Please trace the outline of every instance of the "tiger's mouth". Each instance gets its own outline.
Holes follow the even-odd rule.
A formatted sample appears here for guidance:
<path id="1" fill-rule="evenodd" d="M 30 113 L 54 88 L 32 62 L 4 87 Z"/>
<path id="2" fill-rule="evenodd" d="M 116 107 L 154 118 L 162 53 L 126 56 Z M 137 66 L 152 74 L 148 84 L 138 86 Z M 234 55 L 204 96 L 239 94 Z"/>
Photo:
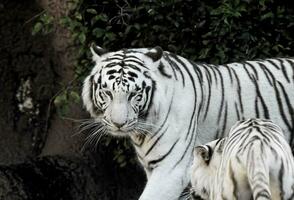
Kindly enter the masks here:
<path id="1" fill-rule="evenodd" d="M 135 128 L 135 126 L 133 125 L 131 126 L 126 126 L 122 127 L 112 126 L 108 127 L 108 128 L 110 132 L 116 134 L 114 135 L 129 134 L 127 133 L 132 132 Z"/>
<path id="2" fill-rule="evenodd" d="M 151 124 L 149 124 L 142 122 L 136 118 L 136 119 L 131 120 L 126 123 L 122 124 L 118 124 L 112 123 L 108 120 L 104 118 L 101 120 L 104 127 L 107 131 L 106 132 L 111 135 L 113 136 L 120 137 L 130 136 L 134 135 L 138 136 L 143 135 L 145 136 L 150 135 L 148 136 L 152 135 L 152 128 L 156 127 L 155 126 Z"/>
<path id="3" fill-rule="evenodd" d="M 107 128 L 108 132 L 109 133 L 114 136 L 119 136 L 119 137 L 123 136 L 127 136 L 133 132 L 134 132 L 136 124 L 137 123 L 120 124 L 111 123 L 106 120 L 103 120 L 103 123 L 106 128 Z"/>
<path id="4" fill-rule="evenodd" d="M 125 137 L 130 135 L 130 131 L 117 130 L 115 131 L 111 130 L 107 131 L 112 135 L 118 137 Z"/>

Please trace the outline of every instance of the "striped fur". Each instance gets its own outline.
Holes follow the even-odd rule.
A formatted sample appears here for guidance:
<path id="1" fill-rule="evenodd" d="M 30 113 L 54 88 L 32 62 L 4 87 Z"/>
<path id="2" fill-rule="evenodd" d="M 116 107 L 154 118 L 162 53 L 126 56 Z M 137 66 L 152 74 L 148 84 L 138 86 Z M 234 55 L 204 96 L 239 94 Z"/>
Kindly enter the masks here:
<path id="1" fill-rule="evenodd" d="M 287 200 L 294 199 L 294 159 L 289 145 L 285 139 L 281 129 L 269 120 L 249 119 L 248 120 L 239 122 L 234 125 L 227 137 L 213 141 L 204 145 L 195 147 L 194 152 L 194 161 L 192 167 L 191 178 L 192 190 L 194 194 L 200 195 L 203 199 L 220 200 L 228 199 L 232 200 L 236 199 L 240 200 L 259 199 Z"/>
<path id="2" fill-rule="evenodd" d="M 83 103 L 94 119 L 98 129 L 93 135 L 106 132 L 116 136 L 124 136 L 129 137 L 134 145 L 139 161 L 144 168 L 147 175 L 148 181 L 140 200 L 158 199 L 163 200 L 176 200 L 189 181 L 189 176 L 186 172 L 192 162 L 192 150 L 195 145 L 205 143 L 224 136 L 226 132 L 237 120 L 254 117 L 271 119 L 282 128 L 286 135 L 286 139 L 293 148 L 294 102 L 290 100 L 294 98 L 294 60 L 286 58 L 269 59 L 228 64 L 219 66 L 208 64 L 195 63 L 177 55 L 163 51 L 158 47 L 151 49 L 146 48 L 138 49 L 127 49 L 102 54 L 92 48 L 93 58 L 95 65 L 91 73 L 85 80 L 83 88 Z"/>

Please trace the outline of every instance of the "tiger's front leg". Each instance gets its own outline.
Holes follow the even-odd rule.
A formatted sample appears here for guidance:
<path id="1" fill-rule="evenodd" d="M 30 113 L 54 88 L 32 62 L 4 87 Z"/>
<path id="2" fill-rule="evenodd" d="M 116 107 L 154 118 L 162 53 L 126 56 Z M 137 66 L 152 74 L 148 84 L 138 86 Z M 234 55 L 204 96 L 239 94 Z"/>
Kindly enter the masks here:
<path id="1" fill-rule="evenodd" d="M 139 199 L 140 200 L 178 200 L 182 192 L 188 183 L 186 172 L 184 169 L 174 168 L 176 169 L 171 169 L 169 168 L 165 169 L 163 165 L 159 167 L 154 169 L 148 180 L 144 190 Z"/>

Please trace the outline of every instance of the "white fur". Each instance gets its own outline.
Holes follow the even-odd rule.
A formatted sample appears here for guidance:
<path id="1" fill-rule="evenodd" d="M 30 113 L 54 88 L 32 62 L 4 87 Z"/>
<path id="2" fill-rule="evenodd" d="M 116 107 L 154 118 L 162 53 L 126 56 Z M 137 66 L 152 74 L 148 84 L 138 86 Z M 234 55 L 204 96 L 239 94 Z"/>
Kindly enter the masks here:
<path id="1" fill-rule="evenodd" d="M 270 198 L 264 197 L 259 199 L 271 199 L 278 200 L 294 198 L 294 161 L 290 147 L 284 138 L 280 128 L 271 122 L 257 119 L 251 119 L 244 122 L 238 123 L 231 129 L 229 136 L 220 142 L 216 140 L 203 146 L 205 147 L 209 146 L 213 151 L 208 163 L 205 162 L 199 148 L 208 153 L 200 146 L 195 148 L 193 164 L 191 168 L 191 178 L 192 190 L 201 197 L 206 200 L 230 199 L 247 200 L 252 198 L 255 200 L 261 191 Z M 251 121 L 260 129 L 254 129 L 252 125 L 247 123 Z M 203 192 L 203 188 L 205 188 L 206 193 Z M 250 128 L 253 131 L 249 132 Z"/>
<path id="2" fill-rule="evenodd" d="M 173 57 L 169 52 L 163 52 L 163 56 L 155 62 L 144 54 L 149 52 L 156 53 L 154 49 L 141 48 L 143 49 L 133 49 L 128 55 L 134 56 L 141 60 L 150 70 L 142 68 L 142 74 L 138 73 L 138 82 L 145 80 L 144 71 L 156 82 L 156 89 L 149 112 L 144 119 L 144 123 L 152 125 L 147 128 L 149 132 L 141 146 L 134 146 L 140 162 L 147 174 L 148 182 L 139 200 L 177 200 L 183 190 L 187 186 L 189 179 L 188 170 L 192 160 L 192 150 L 195 144 L 205 143 L 223 135 L 233 123 L 241 117 L 256 117 L 255 105 L 256 99 L 256 89 L 251 79 L 247 74 L 242 64 L 236 63 L 228 65 L 230 69 L 224 66 L 216 66 L 193 65 L 186 59 L 179 56 Z M 112 52 L 105 54 L 100 57 L 93 52 L 93 59 L 96 63 L 89 77 L 85 79 L 82 95 L 85 107 L 96 120 L 101 121 L 103 117 L 110 120 L 115 120 L 111 115 L 110 109 L 114 109 L 112 113 L 122 114 L 128 118 L 122 119 L 127 121 L 133 118 L 141 119 L 137 114 L 131 114 L 130 106 L 122 111 L 111 103 L 106 112 L 98 114 L 92 111 L 96 108 L 90 96 L 91 90 L 90 76 L 94 76 L 94 80 L 99 77 L 95 75 L 106 65 L 101 60 L 124 51 Z M 268 81 L 260 66 L 254 66 L 260 74 L 258 78 L 261 93 L 268 108 L 270 116 L 274 122 L 281 126 L 285 133 L 288 141 L 290 140 L 290 133 L 285 122 L 282 118 L 277 102 L 274 88 Z M 293 79 L 287 82 L 282 71 L 275 68 L 267 61 L 263 62 L 274 75 L 275 81 L 283 84 L 290 99 L 294 99 L 294 88 Z M 130 136 L 133 143 L 140 143 L 140 139 L 135 134 L 124 132 L 124 136 Z M 291 121 L 290 112 L 286 109 L 286 98 L 281 98 L 287 120 Z M 149 162 L 159 159 L 171 150 L 170 154 L 161 161 L 154 164 Z M 293 73 L 293 69 L 289 64 L 285 64 L 290 78 Z M 243 112 L 236 113 L 241 110 L 239 99 L 239 93 L 242 99 Z M 263 115 L 263 107 L 259 101 L 258 106 L 261 115 Z M 253 77 L 255 76 L 252 67 L 246 66 Z M 164 67 L 165 76 L 159 69 L 161 63 Z M 121 132 L 109 131 L 114 135 L 121 135 Z M 234 72 L 238 75 L 241 92 Z M 157 143 L 150 152 L 146 154 L 156 141 Z M 121 93 L 123 99 L 128 94 Z M 225 117 L 225 109 L 230 110 Z M 158 132 L 156 136 L 152 137 L 155 132 Z M 229 71 L 233 77 L 231 81 Z M 219 72 L 223 78 L 221 81 Z M 196 72 L 193 67 L 198 68 Z M 104 79 L 107 74 L 103 74 Z M 281 92 L 281 88 L 277 88 Z"/>

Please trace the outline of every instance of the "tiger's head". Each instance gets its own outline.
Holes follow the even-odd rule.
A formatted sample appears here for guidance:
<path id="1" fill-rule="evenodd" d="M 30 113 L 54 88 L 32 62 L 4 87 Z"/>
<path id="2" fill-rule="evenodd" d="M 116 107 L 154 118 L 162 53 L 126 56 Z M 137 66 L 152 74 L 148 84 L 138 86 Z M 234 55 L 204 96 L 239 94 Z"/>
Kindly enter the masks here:
<path id="1" fill-rule="evenodd" d="M 191 185 L 192 187 L 191 192 L 192 200 L 194 196 L 199 196 L 203 199 L 210 199 L 209 194 L 211 190 L 213 177 L 215 178 L 217 171 L 218 167 L 220 166 L 222 154 L 224 147 L 225 142 L 225 138 L 215 140 L 204 145 L 196 146 L 193 152 L 194 157 L 193 162 L 191 169 Z"/>
<path id="2" fill-rule="evenodd" d="M 126 136 L 136 128 L 140 118 L 144 117 L 148 113 L 152 100 L 153 95 L 155 88 L 155 82 L 152 77 L 152 73 L 158 66 L 163 53 L 162 49 L 159 46 L 151 49 L 144 48 L 140 49 L 125 49 L 114 52 L 107 52 L 101 48 L 94 45 L 92 45 L 91 50 L 95 65 L 90 75 L 85 79 L 82 94 L 83 102 L 87 110 L 97 122 L 101 122 L 104 128 L 106 128 L 109 133 L 116 136 Z"/>

